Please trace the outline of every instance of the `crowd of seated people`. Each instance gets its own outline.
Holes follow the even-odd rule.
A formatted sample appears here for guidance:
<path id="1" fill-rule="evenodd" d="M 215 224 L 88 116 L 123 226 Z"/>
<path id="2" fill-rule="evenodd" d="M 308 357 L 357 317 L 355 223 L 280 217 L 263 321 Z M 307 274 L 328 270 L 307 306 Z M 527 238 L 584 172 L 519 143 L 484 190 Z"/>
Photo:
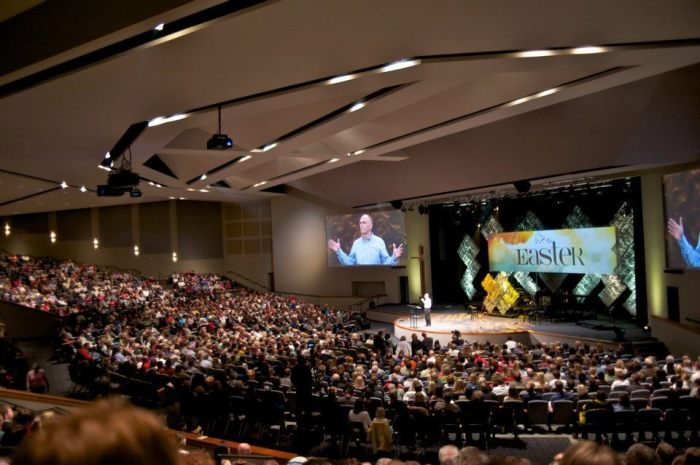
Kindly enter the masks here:
<path id="1" fill-rule="evenodd" d="M 464 413 L 483 420 L 488 428 L 516 431 L 529 410 L 546 403 L 545 419 L 539 422 L 550 424 L 564 406 L 569 406 L 569 431 L 586 434 L 601 410 L 620 411 L 658 410 L 662 416 L 668 411 L 687 412 L 687 421 L 696 421 L 700 365 L 689 357 L 645 358 L 586 344 L 538 344 L 530 347 L 510 340 L 505 345 L 470 343 L 457 334 L 443 347 L 425 334 L 412 336 L 411 341 L 393 341 L 391 335 L 380 332 L 371 336 L 350 331 L 345 324 L 348 316 L 332 308 L 305 303 L 292 297 L 233 288 L 229 281 L 213 275 L 182 273 L 173 275 L 166 283 L 92 266 L 25 257 L 3 257 L 9 265 L 0 282 L 5 298 L 66 315 L 62 339 L 70 349 L 81 382 L 108 390 L 125 386 L 140 387 L 131 393 L 145 402 L 181 407 L 173 415 L 173 425 L 198 426 L 210 432 L 228 428 L 231 418 L 257 422 L 278 421 L 283 413 L 298 410 L 292 374 L 299 354 L 311 360 L 316 398 L 308 408 L 319 414 L 314 418 L 329 419 L 322 409 L 351 408 L 368 429 L 380 406 L 386 419 L 413 441 L 427 425 L 452 422 L 464 427 L 469 420 Z M 352 412 L 341 415 L 342 424 L 320 420 L 329 431 L 346 428 Z M 248 410 L 230 414 L 242 405 Z M 463 428 L 455 436 L 465 437 Z"/>
<path id="2" fill-rule="evenodd" d="M 252 465 L 256 458 L 248 444 L 239 444 L 235 455 L 231 455 L 231 451 L 225 444 L 212 451 L 190 446 L 165 432 L 162 423 L 153 413 L 113 400 L 96 403 L 70 414 L 58 416 L 36 416 L 20 407 L 15 413 L 6 405 L 0 405 L 0 414 L 4 417 L 0 431 L 0 441 L 7 450 L 12 465 L 61 465 L 65 464 L 112 465 L 127 463 L 134 465 L 151 465 L 155 463 L 169 465 Z M 655 449 L 642 444 L 636 444 L 619 453 L 603 445 L 589 441 L 579 441 L 550 457 L 537 457 L 541 463 L 543 459 L 552 465 L 695 465 L 700 459 L 700 448 L 677 449 L 665 442 L 660 443 Z M 442 465 L 531 465 L 534 461 L 524 457 L 498 455 L 497 451 L 486 452 L 471 446 L 460 448 L 454 445 L 444 445 L 430 462 Z M 300 456 L 285 460 L 268 456 L 263 463 L 267 465 L 278 465 L 285 462 L 289 465 L 372 465 L 353 458 L 331 459 L 323 457 L 305 457 Z M 397 457 L 379 457 L 375 465 L 421 465 L 416 456 L 404 461 Z M 0 459 L 3 465 L 9 462 L 5 459 Z"/>

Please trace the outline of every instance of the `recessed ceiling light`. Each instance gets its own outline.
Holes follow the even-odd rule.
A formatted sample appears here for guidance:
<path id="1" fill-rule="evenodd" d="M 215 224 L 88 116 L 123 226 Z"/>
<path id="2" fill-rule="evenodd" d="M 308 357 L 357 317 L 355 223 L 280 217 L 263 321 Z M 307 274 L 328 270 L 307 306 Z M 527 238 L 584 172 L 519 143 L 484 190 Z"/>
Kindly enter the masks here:
<path id="1" fill-rule="evenodd" d="M 192 188 L 188 188 L 185 190 L 192 192 L 193 192 L 196 190 Z"/>
<path id="2" fill-rule="evenodd" d="M 397 61 L 385 66 L 380 69 L 380 72 L 389 72 L 402 69 L 408 68 L 420 64 L 420 60 L 409 60 L 405 59 L 403 60 Z"/>
<path id="3" fill-rule="evenodd" d="M 268 182 L 266 181 L 263 181 L 259 182 L 253 185 L 253 187 L 258 187 L 266 184 Z"/>
<path id="4" fill-rule="evenodd" d="M 111 158 L 111 154 L 110 152 L 106 152 L 105 157 L 103 158 L 107 159 Z"/>
<path id="5" fill-rule="evenodd" d="M 200 177 L 200 180 L 204 180 L 207 179 L 207 175 L 206 174 L 202 174 Z"/>
<path id="6" fill-rule="evenodd" d="M 603 53 L 607 51 L 608 51 L 608 49 L 604 47 L 594 46 L 582 46 L 584 47 L 579 47 L 572 49 L 571 53 L 574 54 L 590 54 Z"/>
<path id="7" fill-rule="evenodd" d="M 542 97 L 550 95 L 555 93 L 559 90 L 557 88 L 553 88 L 541 92 L 535 95 L 537 98 Z"/>
<path id="8" fill-rule="evenodd" d="M 169 199 L 171 200 L 175 200 L 176 198 L 177 197 L 170 196 Z"/>
<path id="9" fill-rule="evenodd" d="M 163 186 L 157 183 L 156 182 L 155 187 L 159 188 L 162 188 Z"/>
<path id="10" fill-rule="evenodd" d="M 179 197 L 179 200 L 186 200 L 186 198 L 184 197 Z"/>
<path id="11" fill-rule="evenodd" d="M 518 57 L 522 57 L 526 58 L 531 57 L 539 57 L 550 56 L 554 54 L 554 52 L 550 50 L 527 50 L 529 51 L 520 52 L 516 54 Z"/>
<path id="12" fill-rule="evenodd" d="M 275 143 L 271 143 L 264 146 L 261 150 L 264 152 L 266 152 L 276 147 L 278 145 L 275 141 Z"/>
<path id="13" fill-rule="evenodd" d="M 148 127 L 152 127 L 180 120 L 187 118 L 189 116 L 186 114 L 177 114 L 167 117 L 157 117 L 153 119 L 148 122 Z"/>
<path id="14" fill-rule="evenodd" d="M 62 181 L 60 185 L 61 188 L 64 189 L 68 187 L 68 184 L 64 181 Z"/>
<path id="15" fill-rule="evenodd" d="M 97 165 L 98 169 L 101 169 L 107 171 L 111 171 L 110 167 L 109 167 L 102 165 Z"/>
<path id="16" fill-rule="evenodd" d="M 513 106 L 521 104 L 526 102 L 532 99 L 532 97 L 523 97 L 512 101 L 507 104 L 507 106 Z"/>
<path id="17" fill-rule="evenodd" d="M 357 77 L 355 74 L 347 74 L 345 75 L 337 76 L 328 80 L 326 83 L 330 85 L 345 82 L 354 79 Z"/>
<path id="18" fill-rule="evenodd" d="M 199 189 L 199 192 L 203 193 L 207 193 L 210 192 L 206 189 Z"/>
<path id="19" fill-rule="evenodd" d="M 248 160 L 253 157 L 251 155 L 247 155 L 243 157 L 239 160 L 239 164 L 241 162 L 243 162 Z"/>
<path id="20" fill-rule="evenodd" d="M 352 155 L 359 155 L 365 152 L 365 149 L 359 149 L 361 150 L 357 150 L 352 153 Z"/>
<path id="21" fill-rule="evenodd" d="M 333 158 L 328 161 L 329 164 L 334 163 L 339 161 L 339 158 Z"/>
<path id="22" fill-rule="evenodd" d="M 154 27 L 154 30 L 157 31 L 163 31 L 164 27 L 164 23 L 160 23 Z"/>
<path id="23" fill-rule="evenodd" d="M 350 112 L 354 112 L 359 110 L 365 107 L 367 105 L 363 102 L 357 102 L 348 110 Z"/>
<path id="24" fill-rule="evenodd" d="M 147 183 L 151 186 L 152 186 L 156 185 L 151 181 L 150 181 Z"/>
<path id="25" fill-rule="evenodd" d="M 85 186 L 84 185 L 80 187 L 80 191 L 81 193 L 85 193 L 87 190 Z"/>

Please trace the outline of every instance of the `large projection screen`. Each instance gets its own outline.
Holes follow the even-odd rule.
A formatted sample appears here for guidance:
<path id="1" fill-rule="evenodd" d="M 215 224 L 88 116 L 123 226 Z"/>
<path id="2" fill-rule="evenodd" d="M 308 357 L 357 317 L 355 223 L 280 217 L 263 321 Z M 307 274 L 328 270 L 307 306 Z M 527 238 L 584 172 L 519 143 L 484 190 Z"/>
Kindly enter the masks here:
<path id="1" fill-rule="evenodd" d="M 352 266 L 401 266 L 405 264 L 406 256 L 406 240 L 404 214 L 400 211 L 393 210 L 367 213 L 332 216 L 326 217 L 327 261 L 329 267 Z"/>
<path id="2" fill-rule="evenodd" d="M 663 180 L 666 229 L 665 241 L 666 245 L 666 263 L 669 269 L 700 269 L 700 167 L 696 169 L 665 175 Z"/>

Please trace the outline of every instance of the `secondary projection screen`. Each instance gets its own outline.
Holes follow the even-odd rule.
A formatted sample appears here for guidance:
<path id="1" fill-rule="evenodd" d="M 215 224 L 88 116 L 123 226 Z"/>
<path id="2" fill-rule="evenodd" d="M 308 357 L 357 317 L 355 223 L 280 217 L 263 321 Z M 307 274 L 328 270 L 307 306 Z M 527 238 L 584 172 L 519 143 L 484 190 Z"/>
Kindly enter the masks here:
<path id="1" fill-rule="evenodd" d="M 327 262 L 329 267 L 346 266 L 397 266 L 405 264 L 406 244 L 404 217 L 402 212 L 396 210 L 367 213 L 332 216 L 326 217 L 327 257 Z"/>
<path id="2" fill-rule="evenodd" d="M 673 269 L 700 269 L 700 168 L 663 176 L 663 180 L 666 229 L 666 255 L 667 267 Z"/>
<path id="3" fill-rule="evenodd" d="M 588 273 L 613 274 L 617 266 L 617 257 L 615 251 L 616 235 L 615 227 L 598 227 L 591 228 L 504 232 L 491 235 L 488 241 L 489 267 L 492 271 L 584 274 Z"/>

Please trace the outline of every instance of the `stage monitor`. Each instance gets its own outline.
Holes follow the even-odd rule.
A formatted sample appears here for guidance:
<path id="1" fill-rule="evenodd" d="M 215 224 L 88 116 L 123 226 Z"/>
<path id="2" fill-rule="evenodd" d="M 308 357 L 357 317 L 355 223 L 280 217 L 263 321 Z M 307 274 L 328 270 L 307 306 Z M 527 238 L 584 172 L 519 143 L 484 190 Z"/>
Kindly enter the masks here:
<path id="1" fill-rule="evenodd" d="M 700 269 L 700 167 L 696 169 L 665 175 L 663 179 L 666 237 L 666 264 L 669 269 Z"/>
<path id="2" fill-rule="evenodd" d="M 333 216 L 326 217 L 327 257 L 328 266 L 334 267 L 341 266 L 399 266 L 405 264 L 406 256 L 406 238 L 404 220 L 404 214 L 397 210 Z"/>
<path id="3" fill-rule="evenodd" d="M 491 235 L 488 240 L 489 267 L 491 271 L 518 272 L 561 273 L 584 274 L 590 273 L 605 274 L 613 274 L 617 265 L 617 257 L 614 249 L 616 241 L 615 227 L 607 227 L 505 232 Z"/>

